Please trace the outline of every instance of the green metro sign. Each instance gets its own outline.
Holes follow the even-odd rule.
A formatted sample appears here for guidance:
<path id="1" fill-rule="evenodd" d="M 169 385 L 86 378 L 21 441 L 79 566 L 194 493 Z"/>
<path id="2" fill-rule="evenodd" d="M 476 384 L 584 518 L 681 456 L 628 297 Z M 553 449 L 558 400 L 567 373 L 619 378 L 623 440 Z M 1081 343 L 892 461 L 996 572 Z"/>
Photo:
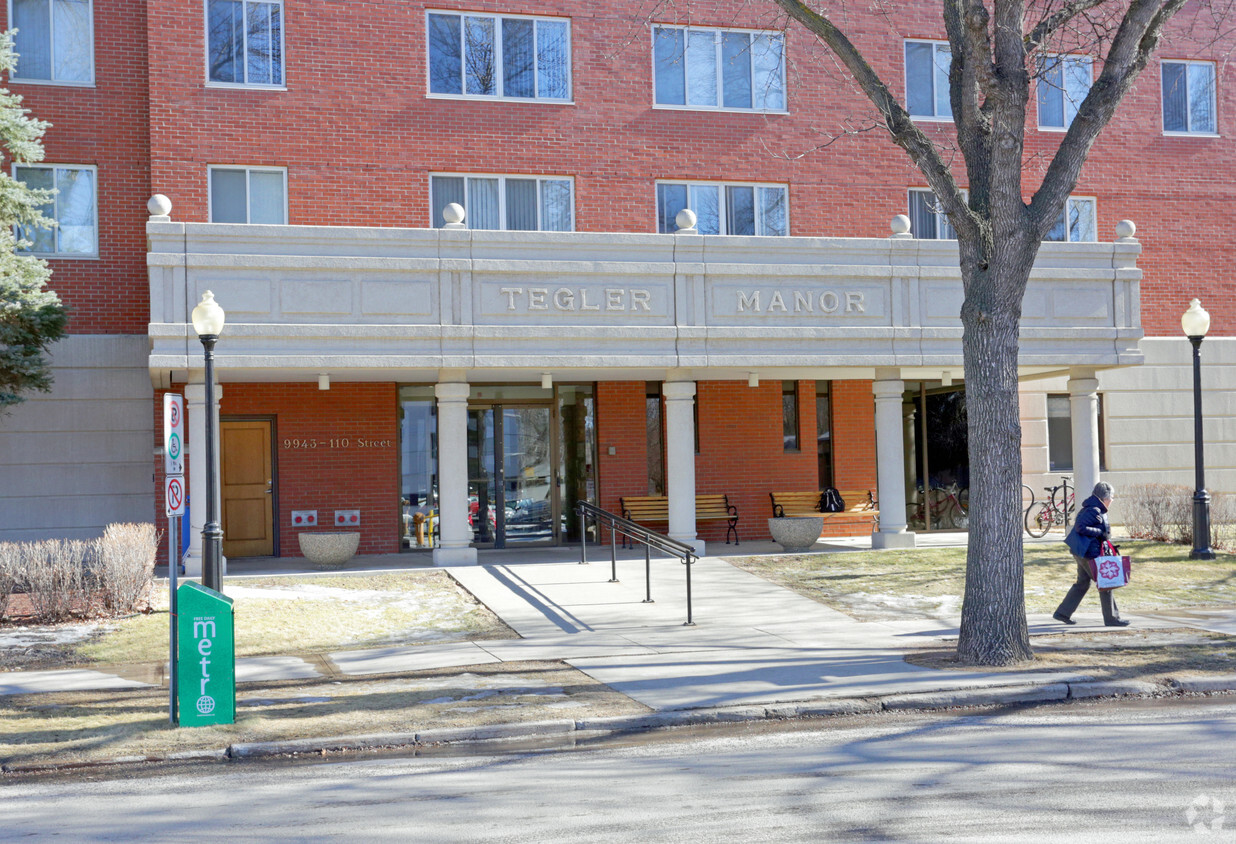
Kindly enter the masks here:
<path id="1" fill-rule="evenodd" d="M 186 582 L 177 589 L 178 668 L 177 673 L 179 722 L 180 726 L 202 726 L 235 723 L 235 707 L 234 612 L 232 600 L 220 593 L 193 582 Z"/>

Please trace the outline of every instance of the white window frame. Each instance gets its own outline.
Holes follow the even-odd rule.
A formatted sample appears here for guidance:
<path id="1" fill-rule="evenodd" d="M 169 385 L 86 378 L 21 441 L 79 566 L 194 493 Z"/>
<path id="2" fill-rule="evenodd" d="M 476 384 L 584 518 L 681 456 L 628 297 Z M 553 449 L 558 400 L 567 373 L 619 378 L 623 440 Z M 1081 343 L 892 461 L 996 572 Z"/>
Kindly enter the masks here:
<path id="1" fill-rule="evenodd" d="M 1220 137 L 1218 130 L 1219 114 L 1217 106 L 1217 68 L 1215 62 L 1206 60 L 1174 59 L 1160 59 L 1160 103 L 1159 116 L 1164 136 L 1181 137 Z M 1189 90 L 1187 80 L 1188 66 L 1193 65 L 1209 66 L 1211 73 L 1211 113 L 1214 117 L 1214 128 L 1205 130 L 1168 130 L 1164 121 L 1164 110 L 1166 90 L 1163 78 L 1163 69 L 1168 64 L 1178 64 L 1186 66 L 1186 76 L 1185 93 L 1186 101 L 1185 110 L 1186 120 L 1190 118 L 1189 99 Z"/>
<path id="2" fill-rule="evenodd" d="M 242 10 L 242 15 L 247 21 L 247 5 L 253 2 L 276 4 L 280 6 L 280 57 L 283 84 L 214 81 L 210 77 L 210 37 L 209 8 L 212 0 L 203 0 L 203 33 L 205 86 L 209 88 L 250 90 L 287 91 L 286 29 L 287 25 L 285 0 L 236 0 L 243 3 L 246 8 Z M 243 59 L 244 71 L 247 79 L 248 61 L 247 28 L 244 32 Z"/>
<path id="3" fill-rule="evenodd" d="M 283 210 L 284 222 L 280 224 L 263 223 L 258 225 L 289 225 L 289 204 L 288 175 L 286 166 L 262 165 L 219 164 L 217 165 L 208 165 L 207 181 L 208 221 L 214 224 L 213 213 L 213 172 L 218 171 L 244 171 L 246 176 L 245 185 L 245 206 L 246 220 L 244 224 L 249 224 L 251 201 L 251 171 L 280 172 L 283 178 L 283 198 L 284 206 Z M 240 225 L 236 223 L 218 223 L 222 225 Z"/>
<path id="4" fill-rule="evenodd" d="M 95 34 L 93 12 L 94 14 L 94 0 L 87 0 L 89 8 L 88 18 L 89 22 L 90 57 L 90 80 L 62 80 L 25 77 L 20 74 L 21 63 L 18 58 L 16 72 L 10 76 L 11 83 L 95 88 Z M 51 64 L 53 75 L 55 66 L 55 41 L 53 28 L 49 44 L 51 59 Z M 14 19 L 13 12 L 13 0 L 7 0 L 7 20 L 11 28 Z M 59 0 L 49 0 L 49 13 L 54 21 L 54 13 L 50 12 L 50 7 Z"/>
<path id="5" fill-rule="evenodd" d="M 719 181 L 675 179 L 659 179 L 654 182 L 653 197 L 658 233 L 660 220 L 659 201 L 659 188 L 663 185 L 686 186 L 688 190 L 688 209 L 691 186 L 718 187 L 719 201 L 718 210 L 721 226 L 724 227 L 727 221 L 726 196 L 726 187 L 750 187 L 756 189 L 756 204 L 755 220 L 757 230 L 755 235 L 731 235 L 725 231 L 718 232 L 718 236 L 789 237 L 791 231 L 790 208 L 790 189 L 789 183 L 733 181 Z M 785 234 L 765 234 L 758 231 L 762 224 L 762 216 L 759 211 L 759 191 L 761 189 L 776 188 L 783 190 L 785 194 L 785 208 L 786 230 Z"/>
<path id="6" fill-rule="evenodd" d="M 1063 243 L 1074 243 L 1097 242 L 1098 221 L 1097 202 L 1097 197 L 1077 195 L 1068 197 L 1061 213 L 1063 218 L 1065 237 L 1064 241 L 1050 241 L 1045 239 L 1044 242 Z M 1071 206 L 1078 202 L 1090 202 L 1094 209 L 1095 236 L 1094 240 L 1073 240 L 1071 228 L 1069 224 Z"/>
<path id="7" fill-rule="evenodd" d="M 950 123 L 954 122 L 954 118 L 951 114 L 943 117 L 934 111 L 938 96 L 936 89 L 936 77 L 934 71 L 931 78 L 933 111 L 932 115 L 914 114 L 909 112 L 909 103 L 910 77 L 906 57 L 906 45 L 913 43 L 928 44 L 933 45 L 932 64 L 935 69 L 936 53 L 937 49 L 942 46 L 948 48 L 951 55 L 951 44 L 947 40 L 931 39 L 905 38 L 902 44 L 903 76 L 905 87 L 905 108 L 914 121 Z"/>
<path id="8" fill-rule="evenodd" d="M 956 240 L 956 233 L 944 210 L 938 210 L 933 212 L 936 219 L 936 226 L 937 236 L 930 238 L 921 237 L 916 233 L 910 232 L 915 239 L 926 240 Z M 911 210 L 910 205 L 912 194 L 927 194 L 938 205 L 939 201 L 930 187 L 912 187 L 907 190 L 906 204 L 907 212 Z M 949 231 L 953 233 L 953 237 L 940 237 L 939 233 L 943 226 L 947 226 Z M 968 189 L 962 188 L 961 192 L 963 199 L 968 200 Z"/>
<path id="9" fill-rule="evenodd" d="M 425 89 L 427 98 L 492 102 L 537 103 L 563 105 L 574 105 L 574 88 L 573 65 L 574 52 L 572 18 L 547 15 L 510 14 L 498 12 L 469 12 L 456 9 L 443 9 L 431 8 L 424 11 L 425 49 Z M 506 96 L 502 93 L 504 86 L 501 22 L 503 18 L 562 23 L 566 24 L 568 96 L 564 99 L 537 96 L 531 97 Z M 467 93 L 466 69 L 461 67 L 462 78 L 460 94 L 431 92 L 431 54 L 429 40 L 430 15 L 454 16 L 460 18 L 461 38 L 461 57 L 463 53 L 464 18 L 488 18 L 494 21 L 494 62 L 499 71 L 496 75 L 497 93 L 493 95 Z M 539 66 L 533 70 L 534 87 L 539 88 Z M 575 194 L 572 187 L 572 203 Z"/>
<path id="10" fill-rule="evenodd" d="M 431 228 L 439 228 L 442 224 L 441 212 L 432 208 L 433 178 L 465 178 L 465 198 L 467 194 L 467 179 L 495 179 L 499 181 L 498 196 L 500 228 L 480 231 L 525 231 L 507 229 L 506 186 L 506 179 L 523 180 L 535 180 L 537 184 L 537 232 L 547 231 L 542 226 L 542 204 L 541 183 L 548 181 L 567 181 L 570 185 L 571 232 L 576 231 L 576 198 L 574 177 L 564 175 L 459 172 L 431 171 L 429 185 L 430 207 L 429 212 Z M 464 225 L 471 229 L 466 214 L 466 204 Z"/>
<path id="11" fill-rule="evenodd" d="M 94 249 L 91 253 L 75 253 L 54 251 L 50 252 L 43 252 L 31 250 L 18 252 L 21 256 L 33 256 L 46 259 L 89 260 L 98 260 L 100 251 L 101 223 L 99 213 L 99 186 L 97 165 L 62 163 L 15 163 L 11 165 L 10 174 L 16 182 L 18 168 L 37 169 L 67 169 L 89 171 L 93 174 L 94 197 L 93 197 L 95 226 Z M 59 220 L 55 212 L 57 197 L 52 196 L 53 214 L 46 215 L 57 223 L 52 229 L 54 242 L 58 243 L 59 235 Z"/>
<path id="12" fill-rule="evenodd" d="M 666 110 L 681 110 L 757 114 L 789 114 L 788 82 L 785 33 L 775 30 L 766 30 L 731 27 L 703 27 L 658 23 L 651 23 L 650 28 L 651 47 L 650 52 L 650 61 L 652 85 L 652 108 Z M 784 106 L 779 109 L 729 107 L 724 105 L 724 92 L 722 64 L 722 37 L 723 33 L 742 33 L 754 36 L 775 36 L 781 40 L 781 63 L 780 70 L 783 92 Z M 657 102 L 656 79 L 656 29 L 676 29 L 684 32 L 684 83 L 689 91 L 690 64 L 686 62 L 686 45 L 691 31 L 714 33 L 717 88 L 717 104 L 712 106 L 685 104 L 665 104 Z M 755 90 L 754 69 L 752 69 L 751 88 L 754 103 Z"/>
<path id="13" fill-rule="evenodd" d="M 1087 88 L 1087 95 L 1094 82 L 1094 60 L 1091 56 L 1071 54 L 1047 54 L 1044 58 L 1056 60 L 1060 65 L 1062 82 L 1060 88 L 1064 102 L 1063 126 L 1044 125 L 1042 111 L 1036 89 L 1035 102 L 1036 108 L 1037 126 L 1041 131 L 1054 132 L 1065 132 L 1070 126 L 1073 119 L 1068 117 L 1068 104 L 1067 83 L 1065 79 L 1068 63 L 1087 65 L 1089 72 L 1089 84 Z M 1047 84 L 1044 79 L 1041 71 L 1036 81 L 1036 87 Z M 1080 102 L 1075 105 L 1080 107 Z"/>

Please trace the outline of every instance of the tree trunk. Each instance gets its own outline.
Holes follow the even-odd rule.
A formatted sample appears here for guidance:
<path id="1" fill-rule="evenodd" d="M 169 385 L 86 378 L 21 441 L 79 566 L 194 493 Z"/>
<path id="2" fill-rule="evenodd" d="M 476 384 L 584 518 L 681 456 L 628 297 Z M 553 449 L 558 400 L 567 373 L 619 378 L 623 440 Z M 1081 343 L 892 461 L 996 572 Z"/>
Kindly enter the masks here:
<path id="1" fill-rule="evenodd" d="M 994 254 L 982 256 L 962 243 L 962 269 L 967 293 L 962 310 L 964 359 L 968 424 L 970 476 L 969 536 L 966 580 L 957 658 L 965 664 L 1006 665 L 1031 659 L 1024 599 L 1021 499 L 1021 439 L 1017 363 L 1021 301 L 1038 248 L 1023 237 L 1008 239 L 995 238 Z"/>

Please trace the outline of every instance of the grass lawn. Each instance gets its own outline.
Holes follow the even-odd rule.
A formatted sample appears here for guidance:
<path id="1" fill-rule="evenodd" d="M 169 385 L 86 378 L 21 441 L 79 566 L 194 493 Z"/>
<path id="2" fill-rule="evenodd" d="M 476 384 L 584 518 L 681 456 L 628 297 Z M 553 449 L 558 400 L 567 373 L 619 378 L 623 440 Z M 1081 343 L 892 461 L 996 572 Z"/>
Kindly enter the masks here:
<path id="1" fill-rule="evenodd" d="M 516 634 L 442 571 L 412 570 L 363 576 L 329 575 L 225 579 L 224 592 L 235 601 L 236 657 L 322 653 L 335 650 L 462 640 L 514 638 Z M 73 625 L 58 625 L 46 643 L 27 648 L 0 648 L 0 671 L 98 664 L 140 663 L 166 660 L 168 645 L 167 591 L 165 581 L 153 595 L 154 613 L 80 626 L 86 631 L 78 641 L 70 641 Z M 11 626 L 0 629 L 0 634 L 21 632 Z"/>
<path id="2" fill-rule="evenodd" d="M 733 564 L 861 620 L 874 621 L 910 617 L 947 617 L 960 615 L 967 551 L 963 547 L 732 558 Z M 1190 546 L 1128 540 L 1119 546 L 1133 561 L 1132 583 L 1118 591 L 1119 608 L 1132 612 L 1236 604 L 1236 554 L 1218 553 L 1214 561 L 1189 560 Z M 1063 542 L 1027 545 L 1024 550 L 1026 608 L 1029 613 L 1052 613 L 1076 577 L 1076 566 Z M 1081 611 L 1098 611 L 1098 597 L 1092 589 L 1083 601 Z"/>

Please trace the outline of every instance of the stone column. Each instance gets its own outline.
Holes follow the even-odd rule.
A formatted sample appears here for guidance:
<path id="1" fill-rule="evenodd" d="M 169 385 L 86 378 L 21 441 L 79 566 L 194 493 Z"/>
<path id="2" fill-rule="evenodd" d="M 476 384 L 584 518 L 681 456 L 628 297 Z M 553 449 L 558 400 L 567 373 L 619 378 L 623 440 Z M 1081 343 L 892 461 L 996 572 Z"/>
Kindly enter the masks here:
<path id="1" fill-rule="evenodd" d="M 1071 368 L 1068 384 L 1069 389 L 1075 499 L 1078 506 L 1091 492 L 1095 484 L 1100 480 L 1098 416 L 1098 382 L 1093 368 Z"/>
<path id="2" fill-rule="evenodd" d="M 468 489 L 467 410 L 470 388 L 467 383 L 448 382 L 436 384 L 435 390 L 438 404 L 438 470 L 439 498 L 438 502 L 440 541 L 433 551 L 434 565 L 475 565 L 478 561 L 476 549 L 471 547 L 472 531 L 468 523 Z"/>
<path id="3" fill-rule="evenodd" d="M 206 519 L 207 481 L 205 467 L 206 418 L 204 372 L 192 373 L 198 382 L 186 384 L 183 392 L 186 408 L 188 432 L 187 446 L 189 485 L 189 524 L 182 523 L 181 532 L 188 530 L 189 546 L 182 559 L 186 577 L 200 577 L 202 573 L 202 533 Z M 215 509 L 222 523 L 221 489 L 222 485 L 218 411 L 224 388 L 217 383 L 214 390 L 215 401 L 213 425 L 216 437 L 215 448 L 216 498 Z M 227 572 L 227 557 L 222 555 L 222 574 Z"/>
<path id="4" fill-rule="evenodd" d="M 695 515 L 695 463 L 694 398 L 697 385 L 692 381 L 675 381 L 662 384 L 666 405 L 666 475 L 669 521 L 669 537 L 694 546 L 698 554 L 704 554 L 704 542 L 697 539 Z"/>
<path id="5" fill-rule="evenodd" d="M 905 467 L 903 445 L 904 432 L 902 407 L 903 381 L 889 376 L 899 374 L 896 369 L 889 372 L 878 370 L 873 384 L 877 454 L 877 472 L 879 515 L 879 530 L 872 535 L 872 548 L 915 547 L 915 533 L 907 531 L 906 506 Z"/>
<path id="6" fill-rule="evenodd" d="M 908 503 L 913 499 L 916 487 L 917 471 L 917 460 L 915 427 L 917 416 L 917 406 L 912 402 L 902 404 L 903 435 L 903 456 L 905 476 L 904 481 L 905 495 Z"/>

